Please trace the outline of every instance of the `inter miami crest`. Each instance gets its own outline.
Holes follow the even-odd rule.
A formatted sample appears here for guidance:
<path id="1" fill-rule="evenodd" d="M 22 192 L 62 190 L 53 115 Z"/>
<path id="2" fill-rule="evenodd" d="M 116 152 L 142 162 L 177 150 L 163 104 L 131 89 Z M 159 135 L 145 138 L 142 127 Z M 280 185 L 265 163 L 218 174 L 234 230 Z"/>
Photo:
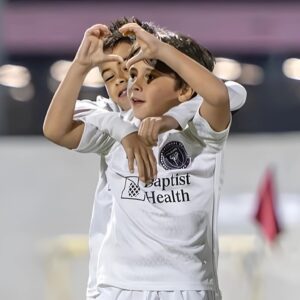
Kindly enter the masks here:
<path id="1" fill-rule="evenodd" d="M 139 186 L 139 178 L 135 176 L 130 176 L 125 178 L 125 182 L 121 197 L 122 199 L 137 200 L 143 201 L 145 200 L 145 196 L 144 191 L 141 190 Z"/>
<path id="2" fill-rule="evenodd" d="M 164 146 L 160 152 L 159 159 L 161 164 L 165 170 L 176 169 L 182 169 L 187 168 L 191 161 L 191 159 L 188 155 L 184 147 L 183 143 L 182 143 L 178 141 L 171 141 Z"/>

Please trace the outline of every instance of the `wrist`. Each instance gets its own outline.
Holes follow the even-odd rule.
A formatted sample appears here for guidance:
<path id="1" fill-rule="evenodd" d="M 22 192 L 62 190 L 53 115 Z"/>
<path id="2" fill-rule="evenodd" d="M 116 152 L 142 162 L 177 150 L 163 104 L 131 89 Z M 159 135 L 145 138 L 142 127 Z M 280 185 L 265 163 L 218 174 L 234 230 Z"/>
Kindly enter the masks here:
<path id="1" fill-rule="evenodd" d="M 174 129 L 178 129 L 180 126 L 176 119 L 174 119 L 174 118 L 170 116 L 165 115 L 161 118 L 163 119 L 163 124 L 161 128 L 160 132 L 164 132 Z"/>
<path id="2" fill-rule="evenodd" d="M 75 59 L 72 63 L 70 69 L 72 69 L 72 70 L 80 75 L 85 77 L 89 72 L 92 68 L 93 67 L 85 64 L 83 64 L 81 63 Z"/>
<path id="3" fill-rule="evenodd" d="M 170 50 L 170 48 L 174 48 L 173 47 L 166 43 L 162 41 L 160 41 L 160 43 L 157 48 L 156 59 L 161 60 L 159 61 L 165 62 L 165 59 L 169 56 Z"/>

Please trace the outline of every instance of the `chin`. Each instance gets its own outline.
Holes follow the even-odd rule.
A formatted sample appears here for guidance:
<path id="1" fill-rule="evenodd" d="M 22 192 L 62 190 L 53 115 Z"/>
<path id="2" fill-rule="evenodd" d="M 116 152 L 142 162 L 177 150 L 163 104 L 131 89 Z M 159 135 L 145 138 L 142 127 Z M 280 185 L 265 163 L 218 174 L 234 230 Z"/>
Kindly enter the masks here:
<path id="1" fill-rule="evenodd" d="M 126 104 L 119 105 L 121 104 L 118 105 L 122 108 L 123 111 L 127 111 L 131 109 L 131 105 L 129 103 L 128 105 Z"/>
<path id="2" fill-rule="evenodd" d="M 144 113 L 139 111 L 140 110 L 135 110 L 133 107 L 133 111 L 134 117 L 140 120 L 142 120 L 146 118 L 147 117 L 149 116 Z"/>

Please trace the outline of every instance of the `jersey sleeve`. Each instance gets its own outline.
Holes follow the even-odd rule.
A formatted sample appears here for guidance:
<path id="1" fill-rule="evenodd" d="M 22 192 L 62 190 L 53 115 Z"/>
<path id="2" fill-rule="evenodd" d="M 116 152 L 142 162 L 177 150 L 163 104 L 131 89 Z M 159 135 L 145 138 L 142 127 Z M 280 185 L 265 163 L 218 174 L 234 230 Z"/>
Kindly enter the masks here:
<path id="1" fill-rule="evenodd" d="M 102 132 L 107 134 L 119 142 L 126 136 L 134 132 L 138 131 L 137 127 L 124 119 L 122 114 L 117 112 L 109 112 L 98 109 L 84 117 L 79 120 L 83 121 L 85 124 L 89 124 L 97 128 Z"/>
<path id="2" fill-rule="evenodd" d="M 107 99 L 103 97 L 99 98 L 98 96 L 97 101 L 87 100 L 88 99 L 81 100 L 77 100 L 75 105 L 74 114 L 73 118 L 76 120 L 77 119 L 88 115 L 98 109 L 105 111 L 119 111 L 119 110 L 115 104 L 109 99 Z"/>
<path id="3" fill-rule="evenodd" d="M 109 151 L 115 142 L 115 141 L 112 137 L 105 133 L 101 131 L 96 127 L 93 124 L 85 123 L 83 119 L 82 121 L 84 124 L 84 130 L 79 144 L 77 148 L 73 149 L 74 151 L 82 153 L 94 153 L 104 155 L 106 155 Z"/>
<path id="4" fill-rule="evenodd" d="M 209 124 L 199 113 L 199 107 L 202 105 L 200 104 L 197 109 L 197 113 L 194 115 L 193 119 L 189 124 L 189 126 L 187 130 L 188 134 L 190 134 L 195 138 L 199 140 L 199 142 L 204 143 L 205 145 L 210 147 L 214 152 L 218 152 L 223 149 L 224 146 L 228 137 L 231 124 L 231 118 L 230 116 L 230 121 L 227 127 L 227 128 L 222 131 L 217 131 L 213 130 Z"/>
<path id="5" fill-rule="evenodd" d="M 196 97 L 194 97 L 190 100 L 173 107 L 167 112 L 164 114 L 171 117 L 175 119 L 178 123 L 182 129 L 186 128 L 188 122 L 192 120 L 199 106 L 199 103 L 203 102 L 202 101 L 202 96 L 201 98 L 198 94 Z"/>
<path id="6" fill-rule="evenodd" d="M 110 107 L 106 107 L 104 103 L 95 102 L 87 100 L 76 101 L 76 104 L 73 119 L 84 123 L 84 130 L 79 144 L 75 151 L 85 153 L 91 153 L 106 154 L 112 146 L 116 140 L 120 142 L 125 136 L 138 130 L 135 126 L 124 120 L 121 113 L 111 111 Z"/>
<path id="7" fill-rule="evenodd" d="M 239 110 L 245 103 L 246 102 L 247 92 L 245 88 L 240 84 L 234 81 L 227 81 L 223 84 L 225 84 L 228 90 L 229 99 L 230 101 L 230 110 L 233 111 Z"/>
<path id="8" fill-rule="evenodd" d="M 171 117 L 172 117 L 176 120 L 183 130 L 193 118 L 198 110 L 200 104 L 202 103 L 203 99 L 201 96 L 197 95 L 190 100 L 174 107 L 164 114 Z M 226 86 L 228 91 L 230 103 L 230 110 L 233 111 L 240 109 L 244 104 L 246 100 L 247 94 L 246 89 L 240 84 L 236 82 L 232 81 L 227 81 L 224 83 Z"/>

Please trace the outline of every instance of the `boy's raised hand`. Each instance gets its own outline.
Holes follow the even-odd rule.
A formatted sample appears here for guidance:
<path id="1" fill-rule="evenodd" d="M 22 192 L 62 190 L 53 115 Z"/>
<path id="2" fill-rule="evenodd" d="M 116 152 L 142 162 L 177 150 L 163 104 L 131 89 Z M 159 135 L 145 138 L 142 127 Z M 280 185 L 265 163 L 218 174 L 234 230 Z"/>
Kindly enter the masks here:
<path id="1" fill-rule="evenodd" d="M 143 182 L 147 183 L 153 180 L 157 175 L 157 163 L 151 147 L 146 146 L 144 142 L 140 136 L 138 136 L 137 131 L 128 135 L 122 139 L 121 143 L 126 153 L 128 161 L 128 166 L 131 173 L 134 171 L 134 161 L 136 161 L 139 177 Z"/>
<path id="2" fill-rule="evenodd" d="M 82 41 L 76 54 L 74 61 L 75 62 L 89 70 L 96 66 L 105 61 L 118 61 L 122 62 L 123 61 L 121 57 L 117 55 L 107 54 L 103 53 L 103 42 L 104 38 L 111 34 L 111 33 L 106 25 L 97 24 L 92 26 L 86 30 Z"/>
<path id="3" fill-rule="evenodd" d="M 161 42 L 158 38 L 151 34 L 146 31 L 137 24 L 135 23 L 128 23 L 120 28 L 119 31 L 124 35 L 135 35 L 137 44 L 140 48 L 139 52 L 127 61 L 126 65 L 127 67 L 128 68 L 135 63 L 142 60 L 147 59 L 154 59 L 157 57 L 159 49 L 159 45 Z"/>

